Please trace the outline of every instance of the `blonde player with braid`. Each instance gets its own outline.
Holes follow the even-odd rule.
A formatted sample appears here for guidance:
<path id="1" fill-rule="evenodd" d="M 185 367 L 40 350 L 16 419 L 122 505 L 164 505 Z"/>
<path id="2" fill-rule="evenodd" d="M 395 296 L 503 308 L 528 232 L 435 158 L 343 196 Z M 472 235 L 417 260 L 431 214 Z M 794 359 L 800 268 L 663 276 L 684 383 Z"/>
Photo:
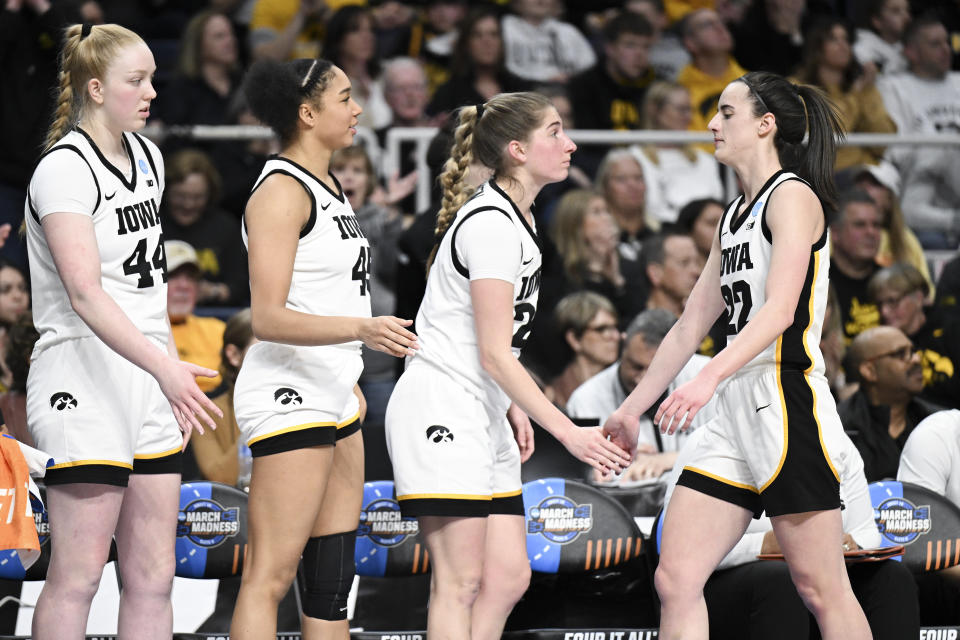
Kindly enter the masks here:
<path id="1" fill-rule="evenodd" d="M 151 81 L 155 68 L 153 55 L 138 35 L 118 25 L 68 27 L 62 51 L 59 102 L 43 154 L 29 183 L 25 220 L 34 299 L 34 320 L 39 333 L 28 381 L 27 409 L 29 429 L 38 446 L 53 457 L 45 478 L 53 549 L 48 574 L 33 617 L 33 638 L 83 639 L 90 605 L 115 536 L 123 585 L 118 624 L 120 638 L 171 638 L 172 632 L 171 588 L 174 571 L 174 544 L 179 498 L 181 452 L 193 428 L 215 427 L 207 412 L 221 413 L 196 385 L 195 375 L 214 376 L 214 371 L 179 361 L 166 314 L 166 266 L 158 209 L 164 185 L 163 163 L 157 147 L 134 132 L 144 127 L 155 92 Z"/>
<path id="2" fill-rule="evenodd" d="M 404 515 L 417 517 L 430 554 L 432 577 L 427 635 L 446 638 L 499 638 L 508 614 L 527 588 L 530 572 L 526 553 L 520 467 L 534 450 L 529 415 L 556 437 L 573 455 L 602 471 L 616 471 L 629 463 L 629 455 L 603 437 L 599 429 L 579 429 L 546 398 L 517 359 L 536 310 L 541 268 L 541 248 L 530 206 L 543 186 L 565 179 L 575 145 L 564 132 L 559 115 L 547 98 L 531 92 L 497 95 L 485 104 L 461 108 L 452 153 L 441 177 L 444 194 L 436 231 L 438 242 L 416 324 L 420 346 L 394 390 L 386 412 L 386 435 L 395 475 L 397 497 Z M 493 177 L 472 193 L 465 185 L 466 171 L 473 161 L 492 169 Z"/>

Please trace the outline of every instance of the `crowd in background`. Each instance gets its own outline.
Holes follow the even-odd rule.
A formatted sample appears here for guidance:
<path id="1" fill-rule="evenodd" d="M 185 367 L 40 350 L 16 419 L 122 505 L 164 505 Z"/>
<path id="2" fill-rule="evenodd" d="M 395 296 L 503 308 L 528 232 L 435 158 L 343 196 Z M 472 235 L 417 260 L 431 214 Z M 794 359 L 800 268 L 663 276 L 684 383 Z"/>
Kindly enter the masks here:
<path id="1" fill-rule="evenodd" d="M 257 124 L 238 90 L 243 71 L 252 60 L 324 57 L 344 70 L 363 109 L 359 124 L 373 134 L 335 156 L 330 164 L 373 247 L 373 313 L 414 318 L 422 296 L 438 201 L 435 179 L 431 207 L 416 211 L 414 146 L 403 144 L 396 172 L 385 170 L 385 136 L 392 127 L 437 126 L 426 160 L 434 179 L 452 145 L 451 116 L 459 106 L 481 103 L 501 92 L 536 89 L 551 98 L 568 129 L 705 131 L 724 86 L 747 71 L 771 70 L 820 88 L 832 98 L 848 133 L 960 133 L 960 2 L 925 0 L 654 0 L 599 1 L 515 0 L 511 2 L 296 0 L 6 0 L 0 16 L 0 68 L 6 81 L 0 100 L 0 223 L 20 227 L 26 187 L 49 121 L 61 30 L 73 22 L 120 22 L 145 37 L 158 63 L 150 125 Z M 555 404 L 577 419 L 602 421 L 641 378 L 666 330 L 679 315 L 705 261 L 727 204 L 737 192 L 706 146 L 695 144 L 580 145 L 567 181 L 543 189 L 535 210 L 544 259 L 538 312 L 523 360 Z M 960 146 L 843 147 L 836 160 L 836 179 L 843 198 L 832 215 L 831 300 L 821 346 L 846 430 L 863 458 L 867 481 L 898 476 L 910 437 L 929 415 L 956 450 L 960 435 L 960 409 L 960 257 L 931 264 L 929 251 L 955 251 L 960 243 Z M 226 415 L 219 430 L 192 439 L 193 466 L 184 475 L 242 484 L 243 450 L 232 414 L 232 384 L 253 337 L 244 307 L 249 303 L 247 264 L 239 232 L 247 195 L 275 141 L 203 141 L 169 135 L 162 137 L 167 186 L 160 211 L 167 248 L 169 311 L 181 357 L 223 372 L 206 390 Z M 29 268 L 22 241 L 13 232 L 0 254 L 0 406 L 9 431 L 27 441 L 22 400 L 30 351 Z M 368 402 L 366 429 L 382 428 L 383 412 L 399 371 L 391 359 L 366 351 L 361 385 Z M 622 480 L 657 478 L 671 469 L 684 435 L 659 437 L 652 425 L 641 432 L 642 452 Z M 683 378 L 724 347 L 730 318 L 721 317 Z M 960 455 L 942 462 L 944 477 L 960 477 Z M 960 480 L 944 481 L 957 495 L 947 495 L 960 505 Z M 923 480 L 915 461 L 906 463 L 911 481 Z"/>

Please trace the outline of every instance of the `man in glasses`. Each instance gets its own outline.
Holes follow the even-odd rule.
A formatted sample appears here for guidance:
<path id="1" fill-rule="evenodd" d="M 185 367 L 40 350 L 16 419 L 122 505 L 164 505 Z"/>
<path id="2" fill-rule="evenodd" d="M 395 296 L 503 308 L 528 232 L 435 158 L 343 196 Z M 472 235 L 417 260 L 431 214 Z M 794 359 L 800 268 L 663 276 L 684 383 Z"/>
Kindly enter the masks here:
<path id="1" fill-rule="evenodd" d="M 838 405 L 838 411 L 846 431 L 864 459 L 864 471 L 868 482 L 896 477 L 900 455 L 907 438 L 919 422 L 941 408 L 916 397 L 923 388 L 923 373 L 919 355 L 910 340 L 900 329 L 890 326 L 881 326 L 865 330 L 854 338 L 847 353 L 845 370 L 849 379 L 860 382 L 859 390 L 852 396 Z"/>

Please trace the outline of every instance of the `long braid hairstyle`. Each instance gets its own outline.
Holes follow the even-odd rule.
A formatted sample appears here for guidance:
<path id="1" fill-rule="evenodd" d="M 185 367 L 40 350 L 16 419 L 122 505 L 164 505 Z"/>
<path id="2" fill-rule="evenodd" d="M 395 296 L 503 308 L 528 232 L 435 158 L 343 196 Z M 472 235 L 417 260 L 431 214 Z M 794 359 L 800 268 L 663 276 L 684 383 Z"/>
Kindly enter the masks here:
<path id="1" fill-rule="evenodd" d="M 459 211 L 476 189 L 465 184 L 469 166 L 475 161 L 493 170 L 494 178 L 509 179 L 512 167 L 506 149 L 511 140 L 527 141 L 532 131 L 540 124 L 545 110 L 553 105 L 548 98 L 540 94 L 531 92 L 498 94 L 482 105 L 462 107 L 459 111 L 459 123 L 454 133 L 454 141 L 450 156 L 445 163 L 439 180 L 443 194 L 435 231 L 436 242 L 427 264 L 428 274 L 437 253 L 440 241 Z"/>
<path id="2" fill-rule="evenodd" d="M 88 26 L 75 24 L 66 28 L 60 58 L 58 97 L 51 124 L 45 140 L 44 151 L 48 150 L 78 123 L 89 98 L 87 84 L 92 78 L 104 78 L 110 65 L 121 49 L 132 44 L 144 42 L 135 32 L 115 24 Z M 87 29 L 87 36 L 82 34 Z"/>

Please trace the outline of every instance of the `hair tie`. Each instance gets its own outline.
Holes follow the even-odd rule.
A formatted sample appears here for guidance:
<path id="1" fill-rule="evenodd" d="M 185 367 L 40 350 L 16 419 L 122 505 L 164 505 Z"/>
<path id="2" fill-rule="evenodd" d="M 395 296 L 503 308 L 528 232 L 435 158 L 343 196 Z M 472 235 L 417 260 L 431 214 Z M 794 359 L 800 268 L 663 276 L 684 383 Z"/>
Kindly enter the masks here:
<path id="1" fill-rule="evenodd" d="M 483 114 L 485 108 L 484 103 L 478 103 L 475 105 L 476 111 L 477 122 L 478 121 L 479 121 Z"/>
<path id="2" fill-rule="evenodd" d="M 301 92 L 306 93 L 312 88 L 310 80 L 314 70 L 317 64 L 317 60 L 315 58 L 301 82 L 300 88 Z"/>
<path id="3" fill-rule="evenodd" d="M 84 22 L 82 25 L 80 37 L 80 42 L 88 36 L 89 36 L 93 27 L 93 24 Z"/>

